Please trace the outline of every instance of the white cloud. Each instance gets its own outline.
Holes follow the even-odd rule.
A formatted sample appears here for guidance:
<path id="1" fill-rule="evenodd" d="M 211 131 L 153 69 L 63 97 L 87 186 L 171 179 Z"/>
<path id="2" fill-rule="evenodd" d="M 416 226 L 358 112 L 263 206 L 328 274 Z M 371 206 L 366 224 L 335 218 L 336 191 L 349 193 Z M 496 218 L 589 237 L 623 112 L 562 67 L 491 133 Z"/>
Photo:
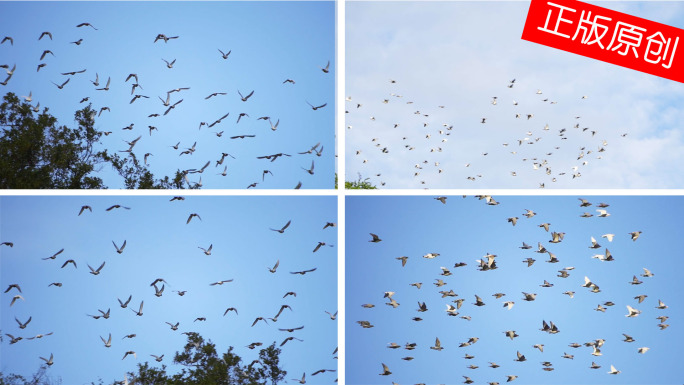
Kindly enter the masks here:
<path id="1" fill-rule="evenodd" d="M 354 128 L 346 130 L 348 179 L 355 179 L 358 173 L 390 188 L 537 188 L 541 182 L 547 187 L 578 188 L 682 188 L 684 144 L 680 133 L 684 112 L 679 108 L 684 91 L 679 83 L 525 41 L 520 38 L 527 11 L 527 3 L 513 2 L 420 2 L 348 2 L 347 7 L 346 35 L 347 93 L 353 100 L 347 103 L 347 124 Z M 683 7 L 678 3 L 639 4 L 641 3 L 609 3 L 613 9 L 661 22 L 681 23 Z M 517 140 L 526 138 L 534 144 L 519 145 Z M 545 165 L 539 170 L 533 170 L 533 161 Z M 582 177 L 571 178 L 576 165 Z M 566 140 L 557 135 L 562 128 L 566 129 Z M 597 153 L 604 140 L 608 143 L 602 153 Z M 516 81 L 513 88 L 506 87 L 514 77 Z M 497 105 L 491 105 L 492 96 L 497 96 Z M 525 114 L 535 114 L 528 121 Z M 488 123 L 479 123 L 484 116 Z"/>

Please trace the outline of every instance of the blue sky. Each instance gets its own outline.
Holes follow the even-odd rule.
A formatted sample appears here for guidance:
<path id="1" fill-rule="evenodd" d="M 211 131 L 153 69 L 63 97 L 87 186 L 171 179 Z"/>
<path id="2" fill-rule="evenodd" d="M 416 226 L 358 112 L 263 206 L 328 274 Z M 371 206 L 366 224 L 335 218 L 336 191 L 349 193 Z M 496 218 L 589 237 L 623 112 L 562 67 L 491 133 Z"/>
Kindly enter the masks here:
<path id="1" fill-rule="evenodd" d="M 449 196 L 445 205 L 428 196 L 352 196 L 346 200 L 346 378 L 348 384 L 417 383 L 461 383 L 467 375 L 477 383 L 496 381 L 504 383 L 508 374 L 520 376 L 514 383 L 537 384 L 682 383 L 681 373 L 676 369 L 683 350 L 679 342 L 684 336 L 676 321 L 683 316 L 679 295 L 684 287 L 678 275 L 683 263 L 677 258 L 683 246 L 679 231 L 684 202 L 681 197 L 603 196 L 583 196 L 595 206 L 581 207 L 577 196 L 494 196 L 500 204 L 492 207 L 473 197 Z M 471 321 L 446 315 L 446 304 L 452 302 L 438 294 L 439 289 L 454 290 L 464 301 L 459 316 L 472 316 Z M 477 272 L 475 260 L 489 253 L 497 255 L 498 270 Z M 568 343 L 583 343 L 600 338 L 605 338 L 601 357 L 593 357 L 589 347 L 571 348 Z M 580 218 L 583 212 L 597 214 L 595 205 L 601 202 L 608 203 L 608 217 Z M 559 257 L 559 264 L 546 263 L 548 255 L 535 253 L 538 241 Z M 554 335 L 539 332 L 543 320 L 555 322 L 561 332 Z M 608 248 L 616 260 L 604 263 L 590 257 Z M 582 287 L 586 275 L 601 288 L 599 294 Z M 400 306 L 393 310 L 382 294 L 391 290 Z M 667 315 L 672 326 L 661 331 L 655 316 Z M 552 231 L 567 233 L 560 244 L 549 243 Z M 626 318 L 628 304 L 643 312 L 636 318 Z M 521 292 L 538 293 L 536 301 L 523 302 Z M 607 301 L 616 303 L 604 313 L 592 310 Z M 480 341 L 468 347 L 458 348 L 458 344 L 476 336 Z M 573 266 L 569 278 L 559 278 L 557 270 Z M 553 362 L 554 372 L 542 371 L 541 361 Z M 355 322 L 369 320 L 375 327 L 365 330 Z M 512 341 L 502 333 L 514 329 L 519 336 Z M 437 336 L 445 350 L 430 350 Z M 520 262 L 529 256 L 537 260 L 531 268 Z M 518 350 L 527 357 L 527 362 L 514 362 Z M 383 362 L 394 374 L 381 378 Z M 476 308 L 474 295 L 479 295 L 487 305 Z M 615 377 L 607 374 L 612 363 L 621 373 Z M 369 232 L 377 234 L 383 241 L 371 244 Z M 429 311 L 418 313 L 418 301 L 425 302 Z M 592 235 L 602 247 L 597 250 L 590 249 Z M 637 342 L 624 343 L 622 333 L 630 334 Z M 649 278 L 640 277 L 645 266 L 655 275 Z M 538 214 L 529 219 L 521 215 L 529 208 Z M 632 298 L 641 294 L 649 295 L 641 305 Z M 407 342 L 418 343 L 414 351 L 402 349 Z M 643 231 L 637 241 L 630 240 L 631 231 Z M 516 302 L 511 311 L 502 307 L 505 300 Z M 628 284 L 636 274 L 644 283 L 640 285 Z M 448 284 L 438 289 L 433 284 L 439 277 Z M 663 310 L 655 309 L 660 298 L 669 308 Z M 449 268 L 452 276 L 440 276 L 442 266 Z M 506 221 L 508 217 L 520 217 L 515 227 Z M 612 243 L 600 236 L 609 233 L 616 234 Z M 409 256 L 405 268 L 395 257 Z M 644 356 L 636 352 L 641 346 L 651 348 Z M 428 252 L 441 254 L 432 260 L 423 258 Z M 523 241 L 535 247 L 531 250 L 520 250 Z M 387 349 L 389 342 L 399 343 L 401 349 Z M 560 293 L 569 290 L 576 291 L 574 299 Z M 545 344 L 543 353 L 531 347 L 535 344 Z M 498 291 L 507 294 L 499 300 L 491 296 Z M 537 225 L 550 222 L 549 233 Z M 564 353 L 574 354 L 574 360 L 560 358 Z M 539 287 L 546 280 L 555 285 L 550 288 Z M 408 284 L 422 281 L 420 291 Z M 488 367 L 490 361 L 501 365 L 496 370 Z M 602 368 L 589 370 L 592 360 Z M 456 262 L 465 262 L 468 266 L 453 268 Z M 367 309 L 360 306 L 368 302 L 376 307 Z M 401 361 L 401 357 L 414 356 L 413 361 Z M 465 353 L 476 356 L 470 360 L 463 359 Z M 418 316 L 424 319 L 418 323 L 411 318 Z M 465 368 L 472 363 L 479 369 Z"/>
<path id="2" fill-rule="evenodd" d="M 14 45 L 0 44 L 0 64 L 17 65 L 14 76 L 0 92 L 27 96 L 32 93 L 34 107 L 39 102 L 64 125 L 73 127 L 73 113 L 90 102 L 97 111 L 106 106 L 111 109 L 95 119 L 96 130 L 113 132 L 102 137 L 101 146 L 113 152 L 129 148 L 124 142 L 143 135 L 133 151 L 141 161 L 145 153 L 152 153 L 147 163 L 155 176 L 174 175 L 176 170 L 199 169 L 209 160 L 212 164 L 204 173 L 190 175 L 191 184 L 197 183 L 201 174 L 203 188 L 244 188 L 257 181 L 257 188 L 294 188 L 301 180 L 303 188 L 332 188 L 334 181 L 334 140 L 335 35 L 334 2 L 111 2 L 4 2 L 0 3 L 0 35 L 14 37 Z M 105 166 L 99 174 L 112 189 L 124 187 L 121 178 Z M 136 73 L 143 89 L 134 93 L 149 96 L 130 104 L 133 79 L 124 82 L 130 73 Z M 171 103 L 184 101 L 166 115 L 159 97 L 166 99 L 167 91 L 183 87 L 191 89 L 171 94 Z M 270 162 L 255 157 L 281 153 L 293 155 Z M 231 114 L 217 126 L 198 128 L 201 122 L 212 123 L 227 113 Z M 158 34 L 180 37 L 166 42 L 153 42 Z M 43 50 L 52 50 L 42 62 L 48 65 L 36 72 Z M 299 155 L 319 143 L 320 157 L 313 154 Z M 223 152 L 231 154 L 220 167 L 214 166 Z M 196 151 L 191 155 L 178 155 L 196 142 Z M 275 132 L 268 121 L 256 119 L 263 116 L 270 117 L 274 125 L 281 120 Z M 54 39 L 37 40 L 43 31 L 50 31 Z M 254 95 L 245 102 L 241 101 L 238 90 L 245 96 L 254 89 Z M 82 70 L 86 73 L 66 77 L 60 73 Z M 312 159 L 316 162 L 313 176 L 301 168 L 310 168 Z M 67 79 L 71 80 L 61 91 L 50 82 L 61 84 Z M 110 91 L 95 91 L 104 86 L 111 76 Z M 253 138 L 230 140 L 236 135 L 257 135 Z M 262 170 L 269 170 L 273 173 L 262 182 Z M 327 103 L 326 107 L 314 111 L 306 102 L 317 106 Z M 98 29 L 75 26 L 86 21 Z M 205 100 L 207 96 L 216 92 L 228 93 Z M 225 61 L 219 50 L 232 52 Z M 169 69 L 162 59 L 177 62 Z M 329 74 L 321 71 L 330 61 Z M 92 85 L 97 73 L 100 87 Z M 157 127 L 150 137 L 148 125 Z M 237 123 L 239 113 L 249 114 Z M 121 130 L 133 123 L 133 131 Z M 283 83 L 286 79 L 294 80 L 295 84 Z M 70 44 L 83 38 L 81 45 Z M 180 142 L 178 151 L 170 148 Z M 163 116 L 149 118 L 154 112 Z M 220 175 L 226 166 L 227 176 Z M 89 102 L 79 103 L 85 96 Z"/>
<path id="3" fill-rule="evenodd" d="M 107 383 L 123 379 L 123 374 L 145 361 L 160 367 L 149 354 L 165 354 L 163 362 L 171 373 L 181 369 L 172 363 L 174 353 L 182 349 L 186 339 L 182 332 L 195 331 L 215 343 L 220 354 L 231 346 L 248 363 L 258 357 L 258 349 L 250 350 L 244 347 L 253 342 L 280 343 L 290 335 L 304 341 L 291 341 L 282 347 L 281 363 L 291 379 L 322 369 L 337 369 L 337 362 L 332 354 L 337 345 L 337 324 L 325 312 L 335 313 L 337 309 L 337 227 L 322 228 L 328 222 L 337 222 L 336 197 L 297 197 L 188 197 L 183 201 L 169 202 L 170 196 L 140 197 L 111 196 L 45 197 L 4 197 L 0 198 L 0 242 L 14 241 L 13 249 L 2 245 L 0 282 L 3 291 L 12 283 L 20 284 L 24 299 L 9 307 L 16 290 L 0 295 L 3 310 L 0 315 L 0 326 L 4 340 L 0 346 L 0 372 L 27 375 L 35 372 L 42 362 L 39 358 L 54 354 L 55 363 L 48 371 L 49 375 L 65 384 L 87 384 L 101 378 Z M 284 310 L 276 323 L 250 325 L 258 317 L 274 317 L 283 304 L 289 304 L 294 311 Z M 137 309 L 144 300 L 143 317 L 137 317 L 128 309 L 120 308 L 117 297 L 125 301 L 129 295 L 133 297 L 128 307 Z M 10 345 L 5 333 L 25 337 L 49 333 L 53 335 Z M 157 298 L 150 284 L 156 277 L 167 280 L 162 297 Z M 332 383 L 338 374 L 327 372 L 310 380 Z M 97 309 L 111 309 L 111 318 L 96 320 L 86 316 L 99 314 Z M 102 262 L 107 262 L 99 275 L 91 275 L 87 266 L 99 267 Z M 112 348 L 104 348 L 99 336 L 106 338 L 110 332 L 112 336 Z M 79 268 L 59 267 L 68 259 L 75 259 Z M 13 318 L 24 322 L 31 316 L 32 322 L 22 331 Z M 125 239 L 127 244 L 122 254 L 117 254 L 112 241 L 121 246 Z M 283 227 L 291 219 L 291 224 L 282 235 L 269 229 Z M 90 205 L 94 211 L 77 216 L 82 205 Z M 311 253 L 319 241 L 333 246 Z M 127 350 L 137 351 L 137 358 L 121 359 Z M 179 331 L 172 331 L 165 322 L 180 322 Z M 318 269 L 303 276 L 289 273 L 312 268 Z M 277 329 L 300 327 L 305 328 L 291 334 Z M 221 286 L 209 286 L 213 281 L 235 279 Z M 239 314 L 222 315 L 228 307 L 236 307 Z M 185 224 L 190 213 L 197 213 L 202 217 Z M 268 270 L 278 259 L 281 263 L 273 275 Z M 114 203 L 131 208 L 107 211 Z M 207 248 L 212 245 L 212 253 L 208 257 L 198 247 Z M 41 260 L 63 249 L 55 260 Z M 63 282 L 63 287 L 47 287 L 51 282 Z M 136 338 L 122 340 L 123 335 L 136 333 Z M 207 317 L 207 322 L 192 322 L 198 317 Z M 282 297 L 288 291 L 296 292 L 297 296 Z M 173 290 L 187 290 L 182 298 Z"/>
<path id="4" fill-rule="evenodd" d="M 538 188 L 542 182 L 547 188 L 678 188 L 684 187 L 682 122 L 684 117 L 680 108 L 684 95 L 682 84 L 526 41 L 520 39 L 530 2 L 518 1 L 361 2 L 346 2 L 346 96 L 352 100 L 345 102 L 346 168 L 347 179 L 370 178 L 373 184 L 387 188 Z M 601 6 L 680 28 L 684 28 L 684 5 L 680 2 L 611 2 L 596 2 Z M 491 105 L 492 97 L 497 97 L 497 105 Z M 565 128 L 565 140 L 558 135 Z M 514 88 L 507 87 L 514 78 Z"/>

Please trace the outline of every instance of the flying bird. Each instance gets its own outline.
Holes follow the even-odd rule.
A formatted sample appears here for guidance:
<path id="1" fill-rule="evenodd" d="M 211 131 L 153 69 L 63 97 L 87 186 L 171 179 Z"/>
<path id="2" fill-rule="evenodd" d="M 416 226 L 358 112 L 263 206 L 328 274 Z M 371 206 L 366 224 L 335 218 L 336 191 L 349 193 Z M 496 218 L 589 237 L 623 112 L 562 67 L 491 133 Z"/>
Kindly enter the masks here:
<path id="1" fill-rule="evenodd" d="M 289 220 L 281 229 L 277 229 L 269 228 L 271 230 L 277 232 L 281 234 L 288 228 L 291 223 L 291 220 Z"/>
<path id="2" fill-rule="evenodd" d="M 378 236 L 378 235 L 371 233 L 370 234 L 372 238 L 369 242 L 377 243 L 378 242 L 382 241 Z"/>

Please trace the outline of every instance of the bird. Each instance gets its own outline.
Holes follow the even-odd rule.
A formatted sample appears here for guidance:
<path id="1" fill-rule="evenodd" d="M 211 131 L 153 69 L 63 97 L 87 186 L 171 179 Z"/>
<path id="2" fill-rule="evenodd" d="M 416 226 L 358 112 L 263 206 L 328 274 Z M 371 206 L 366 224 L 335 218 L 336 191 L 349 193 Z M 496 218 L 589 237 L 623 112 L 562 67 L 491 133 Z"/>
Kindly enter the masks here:
<path id="1" fill-rule="evenodd" d="M 444 349 L 441 345 L 439 338 L 436 338 L 435 343 L 435 345 L 430 347 L 430 349 L 440 351 Z"/>
<path id="2" fill-rule="evenodd" d="M 43 32 L 42 32 L 38 40 L 40 40 L 45 36 L 47 36 L 51 39 L 49 40 L 53 40 L 53 37 L 51 32 L 47 31 Z"/>
<path id="3" fill-rule="evenodd" d="M 620 373 L 622 372 L 618 370 L 612 365 L 611 364 L 611 369 L 608 373 L 607 371 L 608 374 L 613 374 L 615 375 Z"/>
<path id="4" fill-rule="evenodd" d="M 262 321 L 267 324 L 268 324 L 266 320 L 262 317 L 257 317 L 254 321 L 252 325 L 251 325 L 252 327 L 256 325 L 257 322 L 261 320 Z"/>
<path id="5" fill-rule="evenodd" d="M 210 286 L 223 285 L 224 283 L 228 283 L 233 281 L 233 279 L 228 279 L 230 280 L 224 280 L 215 282 L 210 284 Z"/>
<path id="6" fill-rule="evenodd" d="M 315 111 L 328 105 L 326 104 L 328 103 L 321 104 L 323 105 L 315 106 L 313 105 L 307 101 L 305 102 Z"/>
<path id="7" fill-rule="evenodd" d="M 70 81 L 70 78 L 68 78 L 65 82 L 60 85 L 56 83 L 52 82 L 56 87 L 57 85 L 57 88 L 61 90 L 62 89 L 63 89 L 66 84 Z"/>
<path id="8" fill-rule="evenodd" d="M 129 295 L 129 298 L 124 302 L 117 298 L 118 302 L 119 301 L 121 308 L 126 308 L 130 302 L 132 298 L 132 295 Z"/>
<path id="9" fill-rule="evenodd" d="M 155 290 L 155 296 L 160 297 L 161 297 L 164 290 L 165 289 L 165 285 L 162 285 L 161 289 L 159 289 L 155 286 L 157 285 L 153 285 L 153 286 Z"/>
<path id="10" fill-rule="evenodd" d="M 20 286 L 17 284 L 10 284 L 6 290 L 3 292 L 6 293 L 8 292 L 13 288 L 17 289 L 20 293 L 22 292 Z"/>
<path id="11" fill-rule="evenodd" d="M 166 64 L 167 68 L 172 69 L 174 64 L 175 64 L 176 60 L 177 59 L 174 59 L 170 62 L 162 58 L 162 59 Z"/>
<path id="12" fill-rule="evenodd" d="M 325 73 L 329 73 L 329 71 L 330 61 L 328 61 L 325 68 L 321 67 L 320 67 L 323 72 Z"/>
<path id="13" fill-rule="evenodd" d="M 271 230 L 277 232 L 281 234 L 283 234 L 286 229 L 288 228 L 291 223 L 291 220 L 287 220 L 289 221 L 280 229 L 278 229 L 268 228 Z"/>
<path id="14" fill-rule="evenodd" d="M 379 235 L 373 234 L 375 233 L 370 233 L 370 234 L 372 238 L 369 242 L 376 243 L 382 241 L 378 236 Z"/>
<path id="15" fill-rule="evenodd" d="M 82 22 L 84 23 L 81 23 L 76 26 L 77 28 L 84 27 L 88 26 L 94 29 L 95 30 L 99 30 L 96 28 L 91 24 L 87 22 Z"/>
<path id="16" fill-rule="evenodd" d="M 68 264 L 70 263 L 73 264 L 74 267 L 77 268 L 77 264 L 76 263 L 73 259 L 68 259 L 70 260 L 65 261 L 63 265 L 60 267 L 63 268 Z"/>
<path id="17" fill-rule="evenodd" d="M 100 90 L 109 91 L 110 84 L 111 80 L 111 76 L 110 78 L 109 76 L 106 84 L 105 87 L 101 88 L 96 88 L 96 90 Z"/>
<path id="18" fill-rule="evenodd" d="M 307 273 L 315 271 L 318 268 L 315 268 L 307 270 L 292 272 L 289 273 L 291 274 L 296 274 L 305 275 Z"/>
<path id="19" fill-rule="evenodd" d="M 201 220 L 201 218 L 198 213 L 194 213 L 190 214 L 186 222 L 186 224 L 189 224 L 193 217 L 196 217 Z"/>
<path id="20" fill-rule="evenodd" d="M 277 330 L 284 331 L 291 333 L 297 330 L 301 330 L 305 327 L 303 326 L 299 326 L 301 327 L 289 328 L 280 328 Z"/>
<path id="21" fill-rule="evenodd" d="M 237 91 L 242 101 L 245 102 L 254 94 L 254 90 L 253 90 L 248 94 L 245 96 L 243 96 L 239 90 Z"/>
<path id="22" fill-rule="evenodd" d="M 628 312 L 628 314 L 624 316 L 627 317 L 635 317 L 639 315 L 642 312 L 636 309 L 635 309 L 628 305 L 626 305 Z"/>
<path id="23" fill-rule="evenodd" d="M 20 329 L 25 329 L 27 325 L 31 322 L 32 318 L 31 315 L 27 321 L 23 323 L 21 322 L 15 317 L 15 321 L 18 323 Z"/>
<path id="24" fill-rule="evenodd" d="M 275 273 L 277 268 L 278 268 L 279 264 L 279 260 L 277 260 L 277 261 L 273 267 L 271 268 L 267 267 L 267 268 L 271 273 Z"/>
<path id="25" fill-rule="evenodd" d="M 312 166 L 308 169 L 301 167 L 304 170 L 311 175 L 314 175 L 314 162 L 312 159 L 311 165 Z"/>
<path id="26" fill-rule="evenodd" d="M 199 248 L 203 251 L 205 255 L 211 255 L 212 247 L 213 249 L 213 244 L 209 244 L 211 245 L 206 249 L 202 247 L 197 247 Z"/>
<path id="27" fill-rule="evenodd" d="M 162 356 L 153 355 L 155 354 L 150 354 L 150 356 L 154 357 L 156 362 L 161 362 L 163 360 L 164 354 L 160 355 Z"/>
<path id="28" fill-rule="evenodd" d="M 136 352 L 132 351 L 129 351 L 125 352 L 125 353 L 122 359 L 122 360 L 126 358 L 129 355 L 133 355 L 136 359 L 137 357 Z"/>
<path id="29" fill-rule="evenodd" d="M 119 248 L 113 240 L 112 243 L 114 246 L 118 254 L 122 254 L 124 249 L 125 249 L 126 245 L 126 240 L 124 240 L 123 244 Z"/>
<path id="30" fill-rule="evenodd" d="M 106 261 L 102 263 L 98 269 L 93 269 L 88 263 L 87 265 L 91 271 L 90 270 L 90 274 L 95 275 L 99 275 L 100 273 L 100 272 L 105 265 Z"/>
<path id="31" fill-rule="evenodd" d="M 170 40 L 179 38 L 179 36 L 174 36 L 168 37 L 164 34 L 158 34 L 155 39 L 154 42 L 155 44 L 158 40 L 162 40 L 166 43 Z"/>
<path id="32" fill-rule="evenodd" d="M 238 312 L 237 309 L 233 307 L 230 307 L 226 309 L 224 313 L 224 317 L 229 311 L 234 311 L 236 314 L 237 316 Z"/>
<path id="33" fill-rule="evenodd" d="M 85 206 L 82 206 L 79 212 L 78 216 L 80 216 L 85 210 L 89 210 L 92 214 L 92 207 L 88 205 L 83 205 Z"/>
<path id="34" fill-rule="evenodd" d="M 660 299 L 658 301 L 659 305 L 655 308 L 660 309 L 665 309 L 669 306 L 665 305 Z"/>
<path id="35" fill-rule="evenodd" d="M 45 362 L 47 366 L 52 366 L 54 363 L 53 356 L 52 352 L 49 359 L 47 359 L 43 357 L 38 357 L 42 360 L 45 361 Z"/>
<path id="36" fill-rule="evenodd" d="M 105 340 L 101 335 L 100 337 L 102 341 L 104 344 L 104 346 L 108 348 L 112 346 L 111 345 L 112 336 L 110 332 L 109 335 L 108 340 Z"/>
<path id="37" fill-rule="evenodd" d="M 228 58 L 232 51 L 233 50 L 230 50 L 226 53 L 225 53 L 220 49 L 218 49 L 221 54 L 221 55 L 223 59 L 227 59 Z"/>
<path id="38" fill-rule="evenodd" d="M 631 237 L 632 241 L 636 241 L 638 239 L 642 232 L 640 231 L 634 231 L 636 232 L 631 232 L 629 233 Z"/>
<path id="39" fill-rule="evenodd" d="M 526 361 L 526 360 L 525 356 L 518 351 L 517 352 L 517 358 L 513 360 L 516 361 L 521 362 Z"/>
<path id="40" fill-rule="evenodd" d="M 81 39 L 80 39 L 76 41 L 70 42 L 72 44 L 81 45 L 81 44 L 83 41 L 82 37 Z"/>
<path id="41" fill-rule="evenodd" d="M 138 311 L 136 311 L 132 309 L 130 310 L 132 311 L 138 316 L 142 316 L 143 314 L 143 307 L 144 301 L 141 301 L 141 303 Z"/>
<path id="42" fill-rule="evenodd" d="M 0 40 L 0 44 L 4 44 L 6 42 L 4 41 L 9 41 L 12 46 L 13 46 L 13 38 L 9 36 L 5 36 L 2 40 L 1 42 Z"/>

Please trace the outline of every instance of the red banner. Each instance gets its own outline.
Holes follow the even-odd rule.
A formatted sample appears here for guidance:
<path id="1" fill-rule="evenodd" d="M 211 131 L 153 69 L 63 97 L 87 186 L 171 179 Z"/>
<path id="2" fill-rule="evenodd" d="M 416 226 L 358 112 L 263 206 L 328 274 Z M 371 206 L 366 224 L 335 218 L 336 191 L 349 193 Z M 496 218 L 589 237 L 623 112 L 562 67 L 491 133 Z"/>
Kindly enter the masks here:
<path id="1" fill-rule="evenodd" d="M 532 0 L 523 32 L 522 39 L 610 63 L 684 83 L 684 46 L 684 30 L 601 7 L 574 0 Z"/>

